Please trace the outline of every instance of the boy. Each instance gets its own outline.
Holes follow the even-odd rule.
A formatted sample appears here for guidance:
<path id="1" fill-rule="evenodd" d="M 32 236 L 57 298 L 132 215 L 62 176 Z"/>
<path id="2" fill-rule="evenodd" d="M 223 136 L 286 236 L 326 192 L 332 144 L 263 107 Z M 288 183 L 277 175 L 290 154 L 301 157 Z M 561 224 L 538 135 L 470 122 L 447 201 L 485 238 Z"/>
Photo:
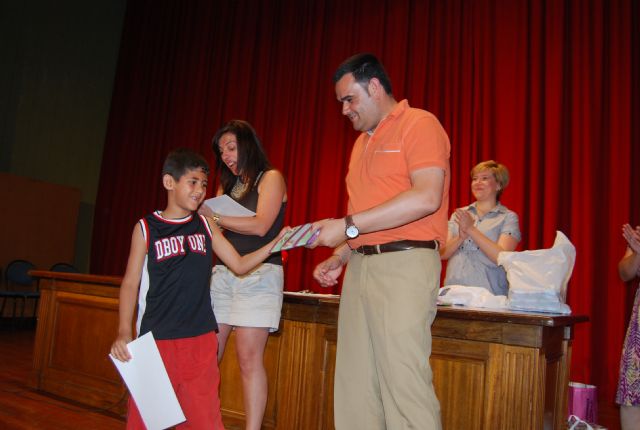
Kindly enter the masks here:
<path id="1" fill-rule="evenodd" d="M 213 252 L 235 272 L 239 274 L 247 272 L 267 258 L 270 249 L 278 238 L 261 249 L 241 257 L 224 237 L 213 221 L 195 213 L 205 198 L 209 169 L 205 160 L 199 155 L 187 149 L 178 149 L 169 154 L 163 166 L 163 184 L 168 194 L 168 203 L 165 211 L 157 211 L 141 219 L 134 227 L 129 257 L 120 292 L 118 336 L 111 348 L 111 354 L 122 362 L 132 359 L 126 345 L 133 339 L 132 324 L 137 297 L 139 307 L 136 327 L 138 336 L 152 332 L 186 419 L 178 428 L 213 429 L 224 429 L 221 417 L 218 389 L 220 377 L 217 362 L 217 325 L 211 305 L 209 283 L 212 268 Z M 127 429 L 144 429 L 145 427 L 135 404 L 130 397 Z"/>

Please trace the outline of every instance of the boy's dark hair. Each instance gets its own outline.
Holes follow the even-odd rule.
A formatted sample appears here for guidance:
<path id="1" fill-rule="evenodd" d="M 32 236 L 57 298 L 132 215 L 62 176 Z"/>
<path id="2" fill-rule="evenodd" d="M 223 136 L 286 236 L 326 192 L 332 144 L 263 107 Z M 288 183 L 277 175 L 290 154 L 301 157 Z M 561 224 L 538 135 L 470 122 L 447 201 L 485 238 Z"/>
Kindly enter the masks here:
<path id="1" fill-rule="evenodd" d="M 239 120 L 231 120 L 216 132 L 212 140 L 212 148 L 217 157 L 216 170 L 220 175 L 220 184 L 225 194 L 229 194 L 236 182 L 237 178 L 233 173 L 226 165 L 222 159 L 219 145 L 221 137 L 227 133 L 231 133 L 236 137 L 237 147 L 237 170 L 241 176 L 241 180 L 246 184 L 251 184 L 245 191 L 245 195 L 253 187 L 260 172 L 265 172 L 273 168 L 254 129 L 247 121 Z"/>
<path id="2" fill-rule="evenodd" d="M 379 80 L 385 91 L 388 95 L 392 95 L 392 89 L 391 82 L 381 62 L 373 54 L 367 53 L 361 53 L 353 56 L 344 61 L 338 68 L 334 74 L 333 79 L 334 84 L 338 82 L 345 74 L 352 73 L 356 81 L 366 90 L 370 79 L 375 77 Z"/>
<path id="3" fill-rule="evenodd" d="M 204 158 L 199 154 L 187 148 L 177 148 L 169 153 L 164 162 L 162 171 L 162 175 L 169 174 L 178 182 L 182 176 L 189 171 L 201 169 L 207 176 L 210 172 L 208 164 Z"/>

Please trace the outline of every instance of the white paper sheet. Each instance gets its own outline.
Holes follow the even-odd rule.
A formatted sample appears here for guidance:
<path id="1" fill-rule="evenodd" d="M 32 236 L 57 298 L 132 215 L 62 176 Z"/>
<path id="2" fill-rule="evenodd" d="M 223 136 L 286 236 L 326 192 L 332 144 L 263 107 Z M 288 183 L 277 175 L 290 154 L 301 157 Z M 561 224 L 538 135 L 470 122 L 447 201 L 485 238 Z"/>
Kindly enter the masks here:
<path id="1" fill-rule="evenodd" d="M 250 211 L 227 195 L 222 195 L 217 197 L 205 200 L 203 204 L 210 208 L 214 212 L 220 215 L 227 216 L 243 216 L 247 217 L 256 215 L 255 212 Z"/>
<path id="2" fill-rule="evenodd" d="M 122 362 L 109 355 L 123 379 L 135 401 L 144 422 L 148 430 L 162 430 L 185 421 L 186 419 L 180 406 L 168 376 L 151 331 L 128 344 L 128 348 L 132 358 L 129 362 Z"/>

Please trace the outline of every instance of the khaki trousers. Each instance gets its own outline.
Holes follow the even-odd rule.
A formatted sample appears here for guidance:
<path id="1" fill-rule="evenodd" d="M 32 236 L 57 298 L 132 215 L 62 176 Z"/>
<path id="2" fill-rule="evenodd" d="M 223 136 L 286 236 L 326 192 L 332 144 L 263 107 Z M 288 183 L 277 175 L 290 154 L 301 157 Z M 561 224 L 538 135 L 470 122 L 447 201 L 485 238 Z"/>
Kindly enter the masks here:
<path id="1" fill-rule="evenodd" d="M 438 251 L 427 249 L 415 249 L 367 256 L 353 252 L 346 271 L 340 304 L 334 394 L 335 430 L 368 430 L 441 429 L 440 408 L 432 384 L 432 374 L 429 362 L 431 351 L 431 325 L 436 315 L 436 302 L 440 280 L 441 263 Z"/>

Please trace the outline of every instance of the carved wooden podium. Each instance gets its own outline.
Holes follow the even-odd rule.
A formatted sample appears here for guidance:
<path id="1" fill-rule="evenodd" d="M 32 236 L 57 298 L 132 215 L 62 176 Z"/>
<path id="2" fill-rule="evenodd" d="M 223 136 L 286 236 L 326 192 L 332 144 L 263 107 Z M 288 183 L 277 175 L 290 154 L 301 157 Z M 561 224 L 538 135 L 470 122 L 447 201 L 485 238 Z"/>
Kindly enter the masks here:
<path id="1" fill-rule="evenodd" d="M 490 311 L 444 307 L 440 309 L 432 327 L 433 349 L 431 360 L 436 392 L 440 402 L 444 429 L 566 429 L 566 407 L 572 328 L 575 323 L 586 321 L 587 317 Z M 125 411 L 124 397 L 126 393 L 118 374 L 106 355 L 117 332 L 118 288 L 121 278 L 39 271 L 32 271 L 32 275 L 40 279 L 41 297 L 34 355 L 33 386 L 39 390 L 121 414 Z M 333 429 L 333 379 L 337 333 L 338 299 L 286 294 L 279 332 L 269 336 L 265 359 L 269 383 L 269 395 L 263 428 L 285 430 Z M 243 423 L 242 393 L 232 333 L 221 366 L 221 401 L 225 424 L 232 428 Z"/>
<path id="2" fill-rule="evenodd" d="M 36 389 L 113 412 L 124 414 L 126 410 L 126 390 L 114 365 L 107 356 L 118 329 L 118 303 L 120 278 L 44 271 L 30 271 L 31 275 L 39 279 L 41 290 L 34 353 L 34 371 L 32 384 Z"/>

